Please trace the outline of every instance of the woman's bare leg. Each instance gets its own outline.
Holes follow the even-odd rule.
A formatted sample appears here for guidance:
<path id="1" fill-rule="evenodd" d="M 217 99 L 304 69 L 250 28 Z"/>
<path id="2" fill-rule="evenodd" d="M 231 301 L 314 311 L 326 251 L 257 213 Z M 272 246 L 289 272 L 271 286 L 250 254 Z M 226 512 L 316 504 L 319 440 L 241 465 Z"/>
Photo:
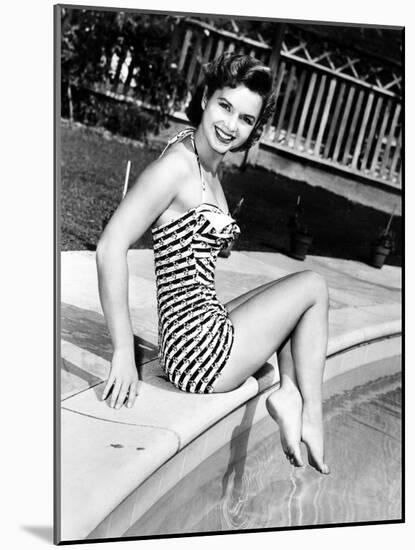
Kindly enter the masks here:
<path id="1" fill-rule="evenodd" d="M 234 343 L 228 365 L 215 385 L 215 391 L 229 391 L 242 383 L 266 361 L 279 346 L 283 345 L 279 355 L 281 383 L 280 389 L 269 397 L 267 403 L 268 410 L 280 425 L 284 450 L 293 463 L 298 465 L 302 464 L 299 449 L 299 431 L 308 448 L 310 463 L 322 472 L 329 471 L 324 463 L 323 432 L 321 406 L 322 377 L 327 347 L 327 322 L 328 300 L 327 286 L 323 278 L 310 270 L 289 275 L 277 281 L 263 285 L 263 289 L 251 290 L 252 296 L 229 311 L 235 330 Z M 287 338 L 291 335 L 291 348 L 294 366 L 287 352 Z M 301 396 L 305 407 L 301 410 Z"/>
<path id="2" fill-rule="evenodd" d="M 300 447 L 302 420 L 302 411 L 303 407 L 302 398 L 298 388 L 291 351 L 291 342 L 289 337 L 276 351 L 278 367 L 280 378 L 280 386 L 278 392 L 278 399 L 275 399 L 276 391 L 273 394 L 272 402 L 269 397 L 266 403 L 268 411 L 275 421 L 279 424 L 281 444 L 287 459 L 295 466 L 303 466 Z M 274 280 L 253 289 L 233 299 L 225 304 L 226 308 L 230 312 L 253 296 L 257 295 L 277 282 Z M 277 280 L 280 282 L 290 275 L 286 275 Z"/>
<path id="3" fill-rule="evenodd" d="M 323 420 L 322 403 L 322 392 L 324 367 L 327 353 L 328 333 L 328 310 L 329 302 L 328 293 L 322 289 L 318 300 L 313 308 L 305 312 L 301 321 L 293 334 L 291 341 L 292 356 L 296 367 L 296 374 L 299 388 L 303 398 L 302 429 L 302 440 L 307 446 L 309 463 L 324 474 L 329 473 L 329 468 L 324 462 Z M 304 353 L 305 348 L 308 352 Z"/>
<path id="4" fill-rule="evenodd" d="M 281 383 L 280 389 L 270 395 L 267 400 L 267 408 L 271 415 L 278 421 L 280 417 L 287 419 L 290 401 L 299 399 L 295 387 L 299 389 L 302 399 L 301 430 L 301 439 L 307 446 L 309 463 L 322 473 L 329 473 L 329 468 L 324 462 L 323 418 L 322 413 L 322 393 L 323 373 L 327 350 L 328 330 L 328 298 L 323 287 L 320 297 L 314 306 L 305 312 L 301 320 L 293 332 L 290 340 L 291 354 L 285 349 L 283 362 L 280 369 Z M 294 465 L 300 465 L 298 459 L 299 447 L 294 444 L 292 456 Z M 295 422 L 295 429 L 289 431 L 292 437 L 296 437 L 298 422 Z M 309 350 L 307 354 L 303 352 Z"/>
<path id="5" fill-rule="evenodd" d="M 278 353 L 278 361 L 280 377 L 280 385 L 278 389 L 270 394 L 266 401 L 266 406 L 269 413 L 274 420 L 279 424 L 281 444 L 286 457 L 293 466 L 304 466 L 301 454 L 300 444 L 302 433 L 303 400 L 299 388 L 290 348 L 291 340 L 290 338 L 280 349 Z"/>

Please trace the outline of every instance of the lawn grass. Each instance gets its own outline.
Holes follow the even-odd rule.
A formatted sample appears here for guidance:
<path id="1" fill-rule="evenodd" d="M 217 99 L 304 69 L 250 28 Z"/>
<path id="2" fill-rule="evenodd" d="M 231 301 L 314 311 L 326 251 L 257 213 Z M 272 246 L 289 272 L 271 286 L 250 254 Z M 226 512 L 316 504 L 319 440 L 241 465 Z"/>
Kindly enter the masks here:
<path id="1" fill-rule="evenodd" d="M 377 235 L 380 229 L 386 226 L 389 216 L 385 213 L 356 203 L 328 191 L 260 169 L 248 167 L 245 171 L 234 168 L 225 167 L 222 183 L 231 213 L 240 198 L 244 196 L 244 202 L 238 218 L 241 234 L 234 246 L 234 250 L 265 251 L 287 253 L 289 244 L 288 220 L 294 208 L 299 194 L 306 213 L 306 219 L 313 234 L 313 243 L 309 254 L 356 260 L 367 263 L 370 253 L 370 244 Z M 95 250 L 105 220 L 116 207 L 121 198 L 127 161 L 131 159 L 130 183 L 134 181 L 147 164 L 158 156 L 163 144 L 152 142 L 148 146 L 79 125 L 71 125 L 63 120 L 61 139 L 61 250 Z M 393 219 L 392 228 L 396 235 L 396 251 L 385 260 L 388 265 L 402 265 L 402 218 L 397 216 Z M 132 248 L 152 248 L 151 233 L 149 229 Z"/>

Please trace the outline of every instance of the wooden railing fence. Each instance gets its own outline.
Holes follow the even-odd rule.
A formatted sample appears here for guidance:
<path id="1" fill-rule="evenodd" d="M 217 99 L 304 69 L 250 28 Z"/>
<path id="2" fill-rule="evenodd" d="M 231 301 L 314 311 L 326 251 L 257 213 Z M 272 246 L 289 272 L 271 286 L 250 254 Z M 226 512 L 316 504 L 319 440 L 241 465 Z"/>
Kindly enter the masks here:
<path id="1" fill-rule="evenodd" d="M 244 53 L 255 56 L 271 67 L 274 59 L 279 59 L 275 77 L 275 84 L 278 96 L 276 113 L 265 129 L 261 139 L 262 144 L 329 166 L 395 187 L 401 188 L 402 106 L 401 91 L 402 81 L 399 68 L 393 67 L 388 69 L 349 52 L 341 52 L 339 48 L 323 49 L 316 53 L 303 37 L 290 36 L 284 39 L 278 56 L 273 55 L 272 47 L 263 41 L 242 37 L 234 33 L 218 29 L 209 23 L 191 18 L 182 18 L 178 24 L 172 38 L 171 59 L 176 63 L 181 74 L 185 76 L 188 89 L 193 92 L 202 79 L 202 65 L 224 52 Z M 117 59 L 113 79 L 115 86 L 121 77 L 124 91 L 134 83 L 134 68 L 130 58 L 126 67 L 126 59 Z M 190 96 L 183 99 L 181 109 L 183 113 Z"/>
<path id="2" fill-rule="evenodd" d="M 381 82 L 374 71 L 361 75 L 358 71 L 359 58 L 336 59 L 337 65 L 333 62 L 334 55 L 327 51 L 315 58 L 308 53 L 307 44 L 299 40 L 297 44 L 289 46 L 283 42 L 275 84 L 278 95 L 276 114 L 265 129 L 261 142 L 326 165 L 332 165 L 342 170 L 399 187 L 401 183 L 402 107 L 400 93 L 401 77 L 393 73 L 387 82 Z M 254 55 L 268 65 L 273 49 L 265 43 L 240 37 L 232 33 L 218 30 L 211 25 L 188 18 L 184 25 L 176 31 L 182 38 L 179 59 L 179 69 L 185 71 L 188 85 L 193 89 L 201 80 L 201 65 L 225 51 Z"/>

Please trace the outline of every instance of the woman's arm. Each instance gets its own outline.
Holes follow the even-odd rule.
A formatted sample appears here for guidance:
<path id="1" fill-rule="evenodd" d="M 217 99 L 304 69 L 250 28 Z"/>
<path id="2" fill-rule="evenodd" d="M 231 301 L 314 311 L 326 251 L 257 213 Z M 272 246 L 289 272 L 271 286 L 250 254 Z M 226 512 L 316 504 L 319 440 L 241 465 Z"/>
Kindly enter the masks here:
<path id="1" fill-rule="evenodd" d="M 100 300 L 111 337 L 114 351 L 110 374 L 101 399 L 106 399 L 112 385 L 111 406 L 118 408 L 123 404 L 128 390 L 129 394 L 128 405 L 130 408 L 134 403 L 138 387 L 138 376 L 134 358 L 133 333 L 128 305 L 128 278 L 127 251 L 132 244 L 136 242 L 176 197 L 187 168 L 186 163 L 177 154 L 170 154 L 154 162 L 142 172 L 137 181 L 120 204 L 107 225 L 97 245 L 96 257 Z"/>

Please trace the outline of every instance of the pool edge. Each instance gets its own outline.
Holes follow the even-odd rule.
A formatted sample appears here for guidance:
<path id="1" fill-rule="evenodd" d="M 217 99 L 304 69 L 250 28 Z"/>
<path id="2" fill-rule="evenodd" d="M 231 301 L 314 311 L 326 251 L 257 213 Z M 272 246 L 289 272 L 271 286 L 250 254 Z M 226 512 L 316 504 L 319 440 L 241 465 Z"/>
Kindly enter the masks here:
<path id="1" fill-rule="evenodd" d="M 231 439 L 233 431 L 238 428 L 243 431 L 261 420 L 268 414 L 265 407 L 265 401 L 268 394 L 277 386 L 276 382 L 261 388 L 261 381 L 258 379 L 259 391 L 253 396 L 227 413 L 212 425 L 196 434 L 192 440 L 185 445 L 159 467 L 142 483 L 131 491 L 129 495 L 89 533 L 86 539 L 90 541 L 124 536 L 127 530 L 161 498 L 168 491 L 186 475 L 208 457 Z M 342 350 L 333 351 L 327 357 L 324 381 L 324 385 L 350 371 L 367 367 L 379 360 L 402 355 L 402 333 L 396 332 L 392 334 L 377 337 L 364 341 L 359 341 Z M 244 416 L 247 409 L 252 409 L 246 418 Z M 372 375 L 367 368 L 366 373 Z M 211 437 L 207 438 L 208 433 Z"/>

